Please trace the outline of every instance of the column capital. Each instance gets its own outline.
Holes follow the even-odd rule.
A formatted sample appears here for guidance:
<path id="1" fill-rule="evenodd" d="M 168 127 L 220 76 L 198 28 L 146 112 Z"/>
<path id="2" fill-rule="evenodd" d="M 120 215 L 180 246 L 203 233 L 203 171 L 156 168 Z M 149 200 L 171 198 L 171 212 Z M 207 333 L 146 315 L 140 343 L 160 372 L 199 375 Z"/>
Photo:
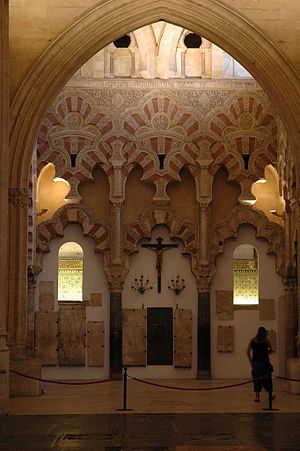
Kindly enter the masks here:
<path id="1" fill-rule="evenodd" d="M 211 199 L 209 198 L 200 198 L 198 201 L 198 203 L 200 207 L 201 210 L 205 210 L 208 209 Z"/>
<path id="2" fill-rule="evenodd" d="M 125 280 L 129 270 L 129 262 L 125 255 L 119 263 L 114 263 L 111 255 L 108 254 L 104 256 L 104 271 L 106 275 L 110 290 L 111 293 L 121 293 L 123 289 Z"/>
<path id="3" fill-rule="evenodd" d="M 295 277 L 285 277 L 283 278 L 284 290 L 287 292 L 293 292 L 297 287 L 297 282 Z"/>
<path id="4" fill-rule="evenodd" d="M 196 279 L 198 291 L 200 293 L 206 292 L 210 292 L 211 284 L 212 279 L 215 273 L 216 269 L 215 265 L 209 264 L 207 265 L 203 265 L 199 267 L 196 273 Z"/>
<path id="5" fill-rule="evenodd" d="M 9 204 L 10 204 L 14 207 L 21 207 L 25 209 L 27 209 L 30 205 L 32 201 L 27 188 L 9 188 L 8 192 Z"/>

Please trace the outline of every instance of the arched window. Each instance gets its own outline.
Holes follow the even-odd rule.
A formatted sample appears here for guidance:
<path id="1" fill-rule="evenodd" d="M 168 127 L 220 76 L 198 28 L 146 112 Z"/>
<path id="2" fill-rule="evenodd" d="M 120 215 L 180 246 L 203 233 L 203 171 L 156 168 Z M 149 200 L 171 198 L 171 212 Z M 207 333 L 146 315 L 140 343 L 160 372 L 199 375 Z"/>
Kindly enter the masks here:
<path id="1" fill-rule="evenodd" d="M 58 301 L 82 301 L 83 283 L 83 250 L 79 244 L 75 242 L 67 242 L 60 247 L 58 257 Z"/>
<path id="2" fill-rule="evenodd" d="M 243 244 L 236 248 L 233 254 L 233 303 L 236 305 L 254 305 L 259 303 L 259 282 L 258 259 L 258 255 L 256 250 L 251 244 Z"/>

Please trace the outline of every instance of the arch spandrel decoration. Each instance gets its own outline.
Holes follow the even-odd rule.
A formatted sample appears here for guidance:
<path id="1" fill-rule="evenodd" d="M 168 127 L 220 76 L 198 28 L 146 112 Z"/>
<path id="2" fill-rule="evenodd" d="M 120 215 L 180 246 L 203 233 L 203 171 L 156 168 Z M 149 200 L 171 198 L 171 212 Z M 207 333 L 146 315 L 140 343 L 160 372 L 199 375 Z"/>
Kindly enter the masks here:
<path id="1" fill-rule="evenodd" d="M 299 118 L 300 90 L 298 80 L 298 75 L 292 65 L 267 37 L 235 11 L 215 0 L 208 0 L 204 3 L 199 0 L 191 2 L 187 0 L 137 0 L 122 4 L 117 0 L 108 1 L 102 0 L 96 7 L 90 10 L 56 39 L 41 56 L 28 73 L 14 97 L 11 110 L 12 126 L 11 154 L 13 155 L 11 186 L 25 186 L 28 178 L 32 151 L 41 119 L 53 99 L 74 72 L 96 52 L 120 36 L 145 25 L 160 20 L 176 24 L 200 34 L 221 47 L 228 52 L 258 79 L 280 112 L 289 134 L 291 145 L 296 150 L 299 146 Z"/>
<path id="2" fill-rule="evenodd" d="M 276 223 L 270 222 L 264 213 L 257 208 L 244 205 L 241 205 L 232 210 L 225 220 L 212 226 L 211 231 L 212 240 L 211 242 L 210 251 L 214 265 L 217 255 L 224 252 L 224 243 L 227 239 L 236 237 L 239 227 L 244 224 L 251 224 L 256 230 L 256 237 L 266 239 L 268 243 L 268 254 L 275 254 L 276 270 L 281 277 L 284 277 L 285 263 L 285 240 L 284 229 Z"/>
<path id="3" fill-rule="evenodd" d="M 95 250 L 97 252 L 108 253 L 110 249 L 108 227 L 101 224 L 94 219 L 88 208 L 77 205 L 68 205 L 60 208 L 55 214 L 53 218 L 42 223 L 37 228 L 37 253 L 42 257 L 43 253 L 50 252 L 50 241 L 57 236 L 63 236 L 65 227 L 71 223 L 77 223 L 81 225 L 83 230 L 83 235 L 91 236 L 97 244 Z"/>
<path id="4" fill-rule="evenodd" d="M 188 106 L 190 97 L 181 99 L 171 90 L 163 92 L 155 91 L 142 96 L 136 107 L 125 110 L 119 121 L 109 109 L 107 98 L 100 104 L 96 102 L 96 92 L 67 87 L 56 99 L 41 125 L 38 143 L 38 167 L 50 160 L 55 164 L 57 175 L 67 179 L 71 186 L 71 196 L 79 200 L 78 186 L 81 180 L 91 180 L 93 168 L 99 164 L 108 176 L 112 193 L 114 184 L 113 177 L 114 171 L 113 164 L 121 165 L 121 172 L 123 191 L 129 173 L 135 164 L 139 164 L 143 170 L 142 180 L 155 184 L 157 191 L 155 201 L 159 203 L 168 202 L 166 190 L 168 183 L 173 180 L 180 180 L 179 172 L 183 166 L 187 166 L 196 177 L 200 169 L 196 162 L 203 152 L 215 159 L 213 173 L 222 165 L 227 166 L 230 180 L 235 180 L 241 184 L 244 198 L 249 194 L 252 183 L 263 175 L 265 165 L 276 158 L 276 125 L 274 117 L 275 113 L 266 96 L 256 92 L 245 94 L 245 100 L 239 94 L 230 94 L 225 103 L 221 102 L 222 95 L 206 119 L 196 108 Z M 251 151 L 250 170 L 245 170 L 242 155 L 244 149 Z M 159 167 L 159 155 L 165 155 L 163 170 Z M 76 167 L 71 167 L 70 154 L 76 155 Z M 219 131 L 219 135 L 212 130 L 212 123 Z"/>
<path id="5" fill-rule="evenodd" d="M 222 165 L 227 167 L 229 174 L 229 180 L 234 180 L 240 183 L 243 191 L 247 192 L 252 184 L 259 178 L 263 178 L 265 166 L 277 160 L 277 130 L 276 113 L 270 106 L 265 95 L 256 93 L 255 96 L 244 93 L 236 93 L 232 98 L 225 102 L 224 107 L 214 109 L 208 117 L 209 125 L 211 146 L 211 150 L 214 160 L 214 165 Z M 245 169 L 242 156 L 244 153 L 250 155 L 249 164 L 250 171 Z"/>
<path id="6" fill-rule="evenodd" d="M 38 137 L 38 170 L 45 161 L 51 160 L 56 167 L 57 176 L 68 179 L 75 178 L 78 182 L 83 179 L 90 179 L 91 168 L 98 162 L 105 162 L 105 149 L 96 150 L 101 142 L 105 142 L 109 139 L 113 125 L 113 121 L 108 110 L 103 106 L 97 107 L 95 99 L 84 90 L 80 91 L 68 88 L 61 93 L 55 101 L 43 121 L 41 125 Z M 76 155 L 76 164 L 72 168 L 70 155 Z M 101 152 L 104 156 L 101 158 Z"/>

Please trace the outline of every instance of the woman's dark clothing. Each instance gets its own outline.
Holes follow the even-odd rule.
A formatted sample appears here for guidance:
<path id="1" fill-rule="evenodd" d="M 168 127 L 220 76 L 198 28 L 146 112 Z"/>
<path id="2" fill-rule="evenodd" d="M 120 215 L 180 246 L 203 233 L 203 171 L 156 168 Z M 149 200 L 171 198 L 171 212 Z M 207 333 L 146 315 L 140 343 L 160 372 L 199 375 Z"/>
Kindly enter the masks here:
<path id="1" fill-rule="evenodd" d="M 271 350 L 267 342 L 258 342 L 253 339 L 251 342 L 252 358 L 251 357 L 252 367 L 252 374 L 255 392 L 261 392 L 262 388 L 264 388 L 268 391 L 272 391 L 272 382 L 271 373 L 273 369 L 270 363 L 269 358 L 269 353 Z"/>

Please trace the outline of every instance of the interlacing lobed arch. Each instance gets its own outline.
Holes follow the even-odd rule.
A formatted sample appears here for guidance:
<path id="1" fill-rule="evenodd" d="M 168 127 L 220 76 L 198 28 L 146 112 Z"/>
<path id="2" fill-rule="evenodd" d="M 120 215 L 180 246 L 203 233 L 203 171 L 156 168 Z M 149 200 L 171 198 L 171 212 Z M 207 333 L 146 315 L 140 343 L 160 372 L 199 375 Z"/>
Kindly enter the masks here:
<path id="1" fill-rule="evenodd" d="M 274 222 L 270 222 L 264 213 L 257 208 L 244 205 L 241 205 L 232 210 L 223 221 L 213 225 L 211 229 L 211 235 L 212 239 L 210 247 L 210 252 L 212 260 L 215 264 L 215 260 L 218 254 L 224 252 L 224 244 L 227 239 L 237 237 L 238 228 L 243 224 L 251 224 L 256 230 L 256 238 L 263 238 L 267 240 L 268 244 L 267 253 L 275 255 L 276 264 L 275 268 L 279 275 L 283 278 L 285 269 L 285 236 L 284 229 Z"/>
<path id="2" fill-rule="evenodd" d="M 64 178 L 70 182 L 73 192 L 77 192 L 79 183 L 83 180 L 91 180 L 93 168 L 100 164 L 110 180 L 113 175 L 113 160 L 121 158 L 121 171 L 124 182 L 135 164 L 139 164 L 143 170 L 143 180 L 154 184 L 163 183 L 165 187 L 172 180 L 180 180 L 179 174 L 182 167 L 188 166 L 192 174 L 197 175 L 197 159 L 203 151 L 213 159 L 211 166 L 217 168 L 222 165 L 228 169 L 229 179 L 240 183 L 243 191 L 247 192 L 251 184 L 263 176 L 265 166 L 276 160 L 277 144 L 277 129 L 274 111 L 266 97 L 259 93 L 243 94 L 239 93 L 229 95 L 227 101 L 221 106 L 217 104 L 206 118 L 196 108 L 188 107 L 174 92 L 160 93 L 150 92 L 140 100 L 135 108 L 125 109 L 119 118 L 119 110 L 114 111 L 105 99 L 104 90 L 102 102 L 96 102 L 95 91 L 65 88 L 53 104 L 41 126 L 38 141 L 38 169 L 50 160 L 56 167 L 56 175 Z M 249 154 L 249 168 L 244 168 L 243 153 Z M 163 155 L 162 167 L 158 158 Z"/>
<path id="3" fill-rule="evenodd" d="M 83 235 L 89 236 L 94 239 L 96 244 L 95 251 L 104 253 L 108 253 L 110 249 L 109 234 L 109 230 L 108 226 L 104 226 L 94 219 L 88 208 L 81 205 L 68 205 L 62 207 L 57 211 L 52 219 L 45 221 L 38 226 L 37 231 L 37 252 L 38 256 L 39 270 L 42 270 L 42 262 L 43 254 L 50 251 L 50 242 L 55 237 L 64 235 L 64 230 L 67 225 L 73 223 L 77 223 L 81 225 Z"/>

